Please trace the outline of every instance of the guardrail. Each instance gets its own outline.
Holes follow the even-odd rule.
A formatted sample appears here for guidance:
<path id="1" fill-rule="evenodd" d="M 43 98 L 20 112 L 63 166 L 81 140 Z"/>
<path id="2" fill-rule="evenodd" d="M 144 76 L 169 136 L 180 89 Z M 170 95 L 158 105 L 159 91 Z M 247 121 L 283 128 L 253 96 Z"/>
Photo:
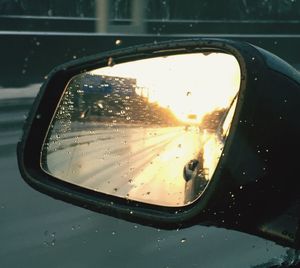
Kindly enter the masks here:
<path id="1" fill-rule="evenodd" d="M 282 34 L 273 35 L 257 34 L 215 34 L 197 35 L 193 34 L 177 35 L 153 35 L 104 34 L 79 33 L 61 32 L 63 33 L 40 32 L 16 32 L 0 31 L 0 55 L 2 64 L 0 66 L 0 87 L 24 86 L 35 83 L 41 83 L 52 68 L 67 61 L 84 56 L 102 52 L 108 50 L 140 44 L 163 41 L 173 39 L 177 39 L 201 37 L 214 37 L 231 39 L 243 41 L 251 43 L 266 49 L 281 57 L 293 65 L 299 66 L 300 62 L 300 54 L 299 50 L 300 44 L 300 35 Z"/>
<path id="2" fill-rule="evenodd" d="M 210 34 L 212 33 L 225 34 L 300 34 L 300 20 L 216 20 L 144 20 L 144 33 L 149 34 Z M 52 32 L 87 32 L 92 33 L 96 32 L 96 26 L 98 19 L 94 18 L 59 17 L 35 16 L 12 16 L 2 15 L 0 18 L 0 31 L 29 31 Z M 109 21 L 113 32 L 124 32 L 124 26 L 130 26 L 132 21 L 128 19 L 115 19 Z"/>

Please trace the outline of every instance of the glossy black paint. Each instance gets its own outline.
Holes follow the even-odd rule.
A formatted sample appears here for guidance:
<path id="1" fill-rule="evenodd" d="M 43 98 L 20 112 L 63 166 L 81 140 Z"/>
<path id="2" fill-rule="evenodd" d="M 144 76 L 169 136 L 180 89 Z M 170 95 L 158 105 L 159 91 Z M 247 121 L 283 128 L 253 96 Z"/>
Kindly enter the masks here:
<path id="1" fill-rule="evenodd" d="M 18 146 L 18 155 L 19 165 L 23 178 L 35 189 L 59 199 L 93 210 L 130 221 L 162 228 L 171 229 L 199 224 L 214 225 L 260 235 L 297 248 L 296 234 L 297 228 L 283 236 L 268 232 L 261 227 L 282 215 L 298 197 L 297 182 L 294 175 L 297 167 L 296 160 L 291 157 L 291 148 L 300 149 L 299 141 L 290 139 L 292 135 L 299 136 L 300 129 L 296 119 L 297 100 L 300 96 L 299 84 L 290 76 L 272 68 L 272 64 L 268 64 L 266 59 L 272 58 L 273 62 L 279 61 L 271 55 L 261 53 L 257 48 L 245 43 L 213 39 L 194 39 L 139 46 L 89 57 L 66 64 L 54 69 L 40 91 L 26 124 L 22 141 Z M 241 86 L 236 111 L 230 133 L 218 166 L 211 182 L 202 196 L 193 204 L 180 208 L 170 208 L 148 205 L 102 194 L 87 190 L 56 179 L 43 172 L 40 166 L 40 151 L 55 109 L 67 83 L 72 76 L 84 71 L 105 66 L 109 57 L 114 57 L 115 63 L 150 57 L 169 54 L 180 53 L 190 53 L 203 50 L 212 51 L 222 51 L 233 54 L 239 60 L 242 76 Z M 281 231 L 285 231 L 285 226 L 280 225 Z M 278 65 L 286 65 L 282 62 Z"/>

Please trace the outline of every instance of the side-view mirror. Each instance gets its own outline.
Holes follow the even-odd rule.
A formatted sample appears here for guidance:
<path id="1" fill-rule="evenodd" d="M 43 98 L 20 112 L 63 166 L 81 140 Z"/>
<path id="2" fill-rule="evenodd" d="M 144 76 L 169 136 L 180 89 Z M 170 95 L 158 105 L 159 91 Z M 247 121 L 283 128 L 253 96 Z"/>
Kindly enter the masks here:
<path id="1" fill-rule="evenodd" d="M 40 192 L 85 208 L 141 224 L 168 229 L 182 228 L 197 224 L 213 225 L 251 233 L 295 248 L 299 247 L 299 220 L 298 153 L 300 149 L 300 121 L 298 117 L 300 96 L 300 76 L 297 71 L 281 59 L 267 51 L 246 43 L 216 39 L 193 39 L 150 44 L 112 51 L 70 62 L 55 68 L 41 88 L 24 127 L 24 134 L 18 146 L 18 159 L 20 171 L 26 182 Z"/>

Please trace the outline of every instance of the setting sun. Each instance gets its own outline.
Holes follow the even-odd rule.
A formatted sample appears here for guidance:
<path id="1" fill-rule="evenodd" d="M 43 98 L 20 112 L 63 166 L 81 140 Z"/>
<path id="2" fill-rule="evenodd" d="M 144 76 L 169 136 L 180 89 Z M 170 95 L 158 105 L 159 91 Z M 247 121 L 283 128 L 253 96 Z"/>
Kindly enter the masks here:
<path id="1" fill-rule="evenodd" d="M 187 123 L 199 123 L 204 115 L 218 109 L 229 107 L 232 100 L 239 90 L 240 82 L 240 68 L 236 59 L 232 55 L 216 52 L 214 53 L 200 53 L 173 55 L 174 56 L 152 58 L 128 63 L 124 63 L 98 69 L 90 72 L 95 75 L 102 75 L 114 77 L 122 77 L 131 78 L 136 80 L 136 93 L 147 98 L 149 102 L 154 102 L 163 107 L 168 107 L 174 114 L 180 120 Z"/>

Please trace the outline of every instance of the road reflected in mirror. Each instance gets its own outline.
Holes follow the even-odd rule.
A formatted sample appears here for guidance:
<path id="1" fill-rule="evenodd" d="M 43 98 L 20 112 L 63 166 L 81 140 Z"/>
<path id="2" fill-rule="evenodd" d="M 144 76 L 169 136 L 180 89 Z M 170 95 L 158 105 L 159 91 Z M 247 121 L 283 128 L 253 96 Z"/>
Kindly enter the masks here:
<path id="1" fill-rule="evenodd" d="M 65 90 L 49 129 L 41 154 L 41 166 L 45 172 L 61 180 L 99 192 L 151 204 L 173 207 L 188 205 L 196 200 L 205 190 L 214 173 L 228 134 L 236 105 L 236 98 L 240 85 L 240 68 L 236 59 L 231 55 L 219 52 L 183 54 L 159 57 L 112 65 L 78 75 L 70 81 Z"/>

